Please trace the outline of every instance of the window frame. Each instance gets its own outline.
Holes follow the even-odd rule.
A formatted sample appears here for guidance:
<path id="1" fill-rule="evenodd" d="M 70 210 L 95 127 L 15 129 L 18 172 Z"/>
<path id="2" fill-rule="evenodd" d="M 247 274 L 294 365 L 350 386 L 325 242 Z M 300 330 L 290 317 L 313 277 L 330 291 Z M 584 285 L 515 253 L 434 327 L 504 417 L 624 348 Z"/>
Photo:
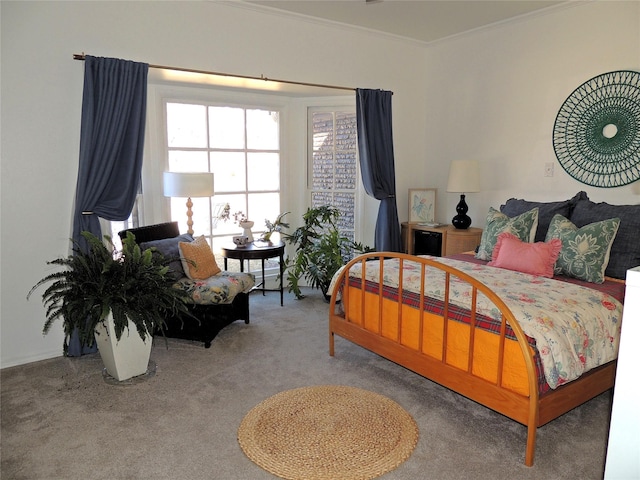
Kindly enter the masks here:
<path id="1" fill-rule="evenodd" d="M 280 178 L 281 208 L 284 203 L 282 195 L 286 186 L 283 181 L 283 170 L 282 165 L 286 158 L 286 145 L 283 145 L 283 126 L 287 121 L 287 102 L 279 101 L 273 96 L 248 93 L 232 92 L 220 89 L 205 88 L 197 86 L 149 85 L 149 95 L 147 119 L 147 140 L 145 144 L 145 156 L 143 164 L 143 193 L 145 200 L 145 208 L 144 219 L 145 224 L 157 223 L 168 220 L 170 214 L 168 200 L 163 197 L 162 188 L 162 174 L 169 166 L 166 125 L 167 122 L 165 104 L 169 102 L 224 106 L 252 109 L 269 109 L 280 112 Z"/>
<path id="2" fill-rule="evenodd" d="M 317 191 L 313 186 L 313 127 L 312 116 L 314 112 L 325 113 L 332 113 L 347 112 L 356 114 L 355 98 L 353 103 L 346 102 L 338 103 L 333 103 L 329 105 L 307 105 L 307 172 L 306 176 L 307 206 L 312 206 L 312 192 Z M 353 237 L 354 241 L 359 242 L 363 242 L 362 229 L 363 207 L 364 186 L 362 182 L 357 145 L 356 146 L 356 184 L 354 190 L 354 214 Z M 330 191 L 343 192 L 349 192 L 349 190 L 336 189 Z"/>
<path id="3" fill-rule="evenodd" d="M 203 152 L 206 156 L 207 170 L 215 172 L 216 191 L 207 206 L 209 210 L 209 224 L 204 226 L 200 225 L 200 229 L 206 231 L 205 235 L 211 245 L 219 247 L 223 244 L 230 243 L 232 236 L 240 234 L 242 230 L 238 225 L 234 225 L 233 217 L 224 223 L 213 219 L 219 214 L 226 203 L 230 204 L 232 214 L 240 210 L 254 222 L 253 230 L 257 237 L 265 229 L 264 220 L 256 219 L 257 213 L 255 207 L 260 203 L 251 197 L 266 195 L 278 195 L 278 210 L 269 213 L 274 219 L 282 210 L 282 180 L 280 172 L 282 161 L 282 133 L 280 127 L 280 119 L 283 110 L 275 108 L 271 105 L 266 106 L 251 104 L 251 105 L 226 102 L 217 99 L 208 101 L 200 100 L 177 100 L 169 98 L 162 98 L 162 107 L 165 118 L 163 127 L 167 132 L 167 113 L 169 104 L 177 104 L 203 106 L 206 111 L 207 144 L 199 147 L 185 146 L 172 146 L 165 140 L 163 147 L 165 151 L 166 164 L 165 169 L 169 171 L 172 152 Z M 223 147 L 212 145 L 209 138 L 209 125 L 211 118 L 208 110 L 212 107 L 232 108 L 244 111 L 242 127 L 244 140 L 248 140 L 247 131 L 249 120 L 246 113 L 252 110 L 275 112 L 278 116 L 278 148 L 252 148 L 245 142 L 243 147 Z M 278 162 L 277 188 L 251 188 L 251 179 L 249 173 L 249 167 L 254 156 L 264 154 L 276 154 Z M 242 187 L 222 190 L 220 184 L 220 177 L 214 164 L 214 158 L 218 153 L 222 153 L 234 155 L 238 154 L 242 159 L 244 176 L 241 180 Z M 226 196 L 232 196 L 242 199 L 235 203 Z M 203 200 L 198 208 L 203 208 Z M 194 205 L 197 200 L 192 198 Z"/>
<path id="4" fill-rule="evenodd" d="M 282 212 L 289 211 L 287 218 L 291 232 L 302 223 L 302 216 L 311 204 L 311 194 L 306 180 L 308 176 L 308 111 L 310 107 L 327 109 L 331 111 L 347 108 L 355 110 L 355 95 L 323 96 L 288 96 L 284 94 L 271 94 L 259 93 L 239 88 L 224 88 L 190 84 L 182 84 L 158 81 L 149 83 L 148 90 L 144 159 L 142 169 L 142 200 L 144 208 L 139 217 L 142 226 L 170 221 L 170 199 L 164 197 L 162 190 L 162 176 L 168 164 L 166 121 L 165 101 L 188 102 L 213 102 L 225 105 L 273 109 L 280 111 L 280 199 Z M 362 241 L 364 202 L 364 190 L 359 172 L 356 200 L 355 241 Z M 275 282 L 279 272 L 277 265 L 265 272 L 267 282 Z M 238 262 L 229 262 L 229 269 Z M 259 232 L 258 225 L 253 228 Z M 289 254 L 287 245 L 285 255 Z"/>

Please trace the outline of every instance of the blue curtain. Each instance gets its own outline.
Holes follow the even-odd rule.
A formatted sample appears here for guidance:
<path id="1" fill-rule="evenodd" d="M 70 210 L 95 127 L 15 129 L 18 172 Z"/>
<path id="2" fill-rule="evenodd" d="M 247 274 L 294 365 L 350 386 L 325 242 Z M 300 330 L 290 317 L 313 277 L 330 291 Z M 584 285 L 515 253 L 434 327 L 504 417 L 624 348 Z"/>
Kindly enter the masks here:
<path id="1" fill-rule="evenodd" d="M 82 108 L 79 162 L 73 222 L 73 240 L 85 251 L 88 247 L 80 232 L 89 231 L 100 238 L 102 234 L 98 217 L 121 222 L 129 217 L 134 204 L 140 183 L 143 152 L 146 109 L 148 64 L 117 59 L 86 56 Z M 67 350 L 69 356 L 78 356 L 96 349 L 82 349 L 76 336 L 71 337 Z"/>
<path id="2" fill-rule="evenodd" d="M 361 171 L 363 183 L 367 194 L 379 200 L 380 204 L 376 224 L 374 245 L 376 251 L 386 251 L 399 252 L 403 250 L 397 209 L 396 196 L 392 125 L 392 92 L 379 90 L 356 89 L 356 100 L 358 145 Z"/>

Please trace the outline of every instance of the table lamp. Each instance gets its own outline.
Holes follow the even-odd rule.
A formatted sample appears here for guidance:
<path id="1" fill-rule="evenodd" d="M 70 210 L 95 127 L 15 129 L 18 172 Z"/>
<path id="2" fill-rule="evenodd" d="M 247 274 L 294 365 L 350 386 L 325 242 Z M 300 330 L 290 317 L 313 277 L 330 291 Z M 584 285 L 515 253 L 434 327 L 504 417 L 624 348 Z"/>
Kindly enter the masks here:
<path id="1" fill-rule="evenodd" d="M 456 160 L 451 162 L 448 180 L 447 192 L 461 193 L 459 202 L 456 208 L 457 215 L 453 216 L 452 223 L 456 229 L 467 229 L 471 224 L 471 218 L 467 215 L 468 207 L 465 201 L 465 193 L 479 192 L 479 165 L 477 161 L 473 160 Z"/>
<path id="2" fill-rule="evenodd" d="M 164 172 L 163 179 L 163 184 L 164 196 L 169 197 L 184 197 L 188 198 L 186 203 L 187 209 L 187 219 L 188 233 L 193 235 L 192 205 L 191 197 L 211 197 L 214 193 L 214 177 L 213 173 L 205 172 Z"/>

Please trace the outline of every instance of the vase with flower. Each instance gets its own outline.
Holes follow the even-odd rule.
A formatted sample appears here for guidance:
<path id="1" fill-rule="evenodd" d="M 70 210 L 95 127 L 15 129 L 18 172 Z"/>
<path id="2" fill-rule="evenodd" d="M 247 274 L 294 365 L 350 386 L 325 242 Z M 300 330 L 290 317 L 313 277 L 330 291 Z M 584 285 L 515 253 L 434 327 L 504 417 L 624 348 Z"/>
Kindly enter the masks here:
<path id="1" fill-rule="evenodd" d="M 234 223 L 238 225 L 244 230 L 242 235 L 248 237 L 247 243 L 253 242 L 254 238 L 251 229 L 254 225 L 254 222 L 249 220 L 246 215 L 243 211 L 236 211 L 235 213 L 231 213 L 231 209 L 229 203 L 226 203 L 217 219 L 224 220 L 222 221 L 226 222 L 230 220 L 233 216 Z"/>
<path id="2" fill-rule="evenodd" d="M 266 231 L 261 235 L 260 240 L 266 242 L 271 242 L 271 237 L 274 232 L 280 233 L 283 228 L 289 228 L 289 224 L 283 221 L 284 217 L 290 212 L 286 212 L 278 215 L 275 221 L 271 222 L 271 221 L 265 218 L 265 223 Z"/>

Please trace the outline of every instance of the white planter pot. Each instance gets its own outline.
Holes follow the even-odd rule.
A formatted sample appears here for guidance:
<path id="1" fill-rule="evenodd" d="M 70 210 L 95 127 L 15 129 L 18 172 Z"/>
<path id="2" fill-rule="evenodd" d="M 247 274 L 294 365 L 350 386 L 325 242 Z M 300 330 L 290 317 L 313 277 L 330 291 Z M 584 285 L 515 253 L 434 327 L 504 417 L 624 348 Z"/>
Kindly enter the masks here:
<path id="1" fill-rule="evenodd" d="M 111 313 L 106 321 L 96 327 L 95 332 L 96 343 L 107 373 L 117 380 L 121 381 L 145 374 L 148 367 L 152 345 L 153 336 L 148 334 L 145 341 L 141 339 L 134 324 L 130 320 L 128 330 L 124 330 L 119 341 L 117 341 L 113 319 Z"/>

